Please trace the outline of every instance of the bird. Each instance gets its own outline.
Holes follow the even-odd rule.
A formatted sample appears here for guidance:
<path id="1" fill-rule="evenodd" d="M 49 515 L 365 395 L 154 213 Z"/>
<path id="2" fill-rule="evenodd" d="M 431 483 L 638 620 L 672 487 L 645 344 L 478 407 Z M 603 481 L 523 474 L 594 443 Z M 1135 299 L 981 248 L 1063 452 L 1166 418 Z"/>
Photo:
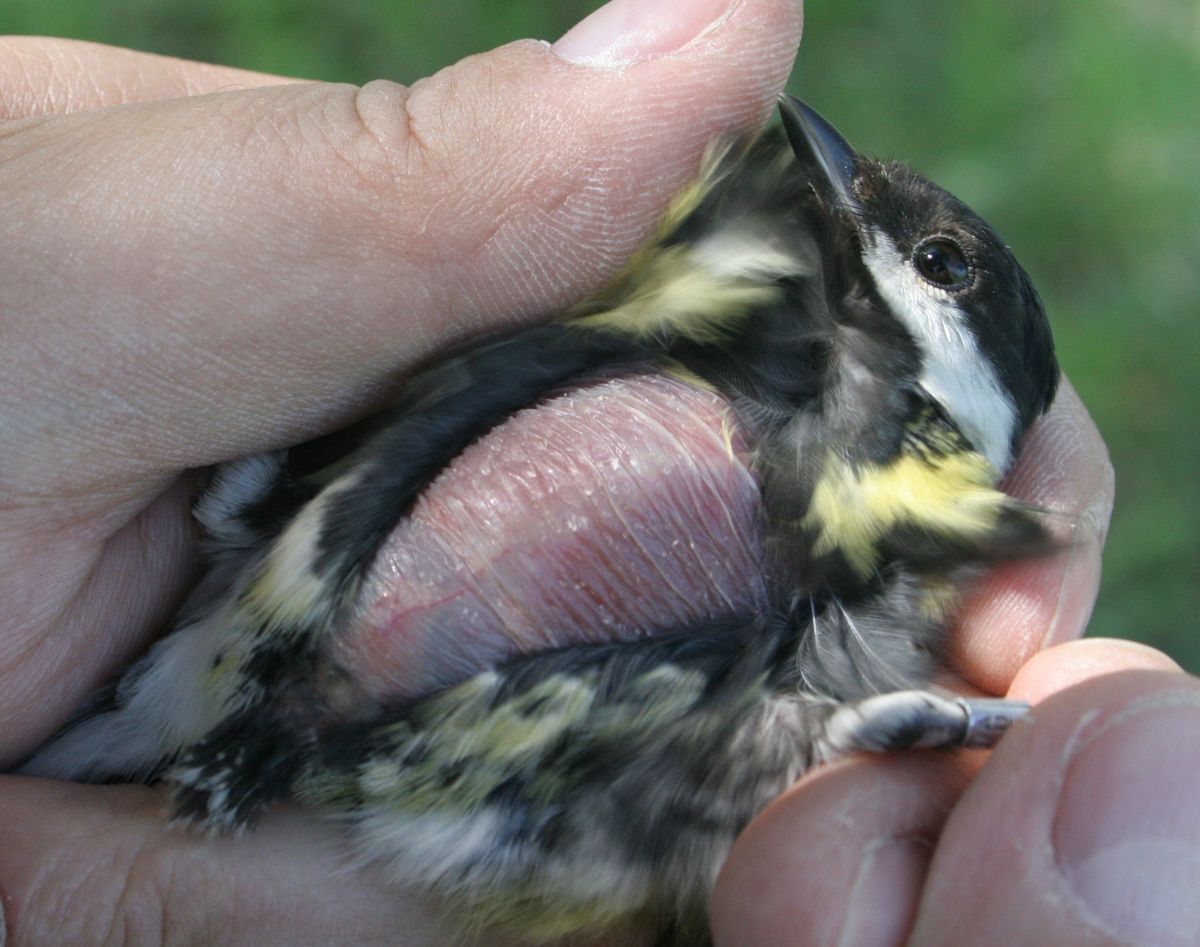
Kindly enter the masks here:
<path id="1" fill-rule="evenodd" d="M 428 891 L 470 930 L 511 930 L 535 942 L 632 925 L 651 931 L 660 944 L 707 944 L 707 897 L 736 835 L 783 790 L 813 767 L 853 752 L 992 745 L 1028 707 L 1015 701 L 959 697 L 933 684 L 948 667 L 946 633 L 962 591 L 991 562 L 1047 555 L 1063 543 L 1052 514 L 1008 496 L 998 486 L 1033 422 L 1050 408 L 1060 376 L 1048 319 L 1034 286 L 1006 243 L 965 204 L 902 163 L 866 158 L 806 102 L 783 94 L 779 124 L 753 137 L 723 137 L 710 145 L 697 178 L 673 198 L 654 233 L 610 282 L 548 323 L 487 339 L 416 374 L 386 408 L 333 437 L 220 465 L 194 511 L 207 536 L 208 570 L 167 635 L 120 678 L 94 696 L 18 773 L 88 781 L 165 781 L 172 787 L 174 817 L 216 832 L 243 829 L 271 804 L 291 798 L 341 825 L 356 855 L 385 864 L 395 882 Z M 758 485 L 767 606 L 744 614 L 715 615 L 627 640 L 569 645 L 505 660 L 433 692 L 360 708 L 347 701 L 330 644 L 349 620 L 380 547 L 450 460 L 517 411 L 598 371 L 619 375 L 662 371 L 719 394 L 747 444 Z"/>

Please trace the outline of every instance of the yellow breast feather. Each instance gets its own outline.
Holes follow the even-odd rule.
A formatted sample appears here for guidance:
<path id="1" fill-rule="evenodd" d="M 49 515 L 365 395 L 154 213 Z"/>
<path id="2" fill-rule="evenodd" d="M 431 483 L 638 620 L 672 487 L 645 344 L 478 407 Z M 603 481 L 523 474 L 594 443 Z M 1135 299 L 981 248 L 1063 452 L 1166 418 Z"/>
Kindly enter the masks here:
<path id="1" fill-rule="evenodd" d="M 905 453 L 886 466 L 867 463 L 852 464 L 841 457 L 830 456 L 818 481 L 802 525 L 819 534 L 812 551 L 819 556 L 840 550 L 853 570 L 865 579 L 871 576 L 880 563 L 879 540 L 897 528 L 909 525 L 962 544 L 974 545 L 982 541 L 995 529 L 1010 498 L 995 488 L 996 471 L 979 453 L 967 451 L 942 456 Z"/>

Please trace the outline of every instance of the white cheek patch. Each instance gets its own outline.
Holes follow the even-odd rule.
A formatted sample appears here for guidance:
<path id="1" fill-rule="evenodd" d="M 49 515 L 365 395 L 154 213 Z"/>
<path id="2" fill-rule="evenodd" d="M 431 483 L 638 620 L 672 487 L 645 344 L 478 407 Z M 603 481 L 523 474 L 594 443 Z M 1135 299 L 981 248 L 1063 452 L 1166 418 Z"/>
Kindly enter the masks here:
<path id="1" fill-rule="evenodd" d="M 920 384 L 944 408 L 963 433 L 998 471 L 1003 472 L 1011 461 L 1011 444 L 1016 422 L 1016 409 L 981 349 L 961 310 L 951 299 L 925 284 L 887 236 L 874 228 L 868 234 L 871 242 L 863 257 L 882 297 L 916 340 L 924 355 Z"/>

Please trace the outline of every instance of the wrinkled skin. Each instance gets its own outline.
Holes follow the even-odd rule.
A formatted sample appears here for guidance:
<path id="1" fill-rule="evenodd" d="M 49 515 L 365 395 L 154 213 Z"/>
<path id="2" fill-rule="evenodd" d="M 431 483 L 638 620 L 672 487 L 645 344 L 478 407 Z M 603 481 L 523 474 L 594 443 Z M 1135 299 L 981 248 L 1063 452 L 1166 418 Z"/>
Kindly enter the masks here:
<path id="1" fill-rule="evenodd" d="M 153 640 L 196 575 L 197 539 L 187 511 L 195 467 L 305 439 L 356 418 L 393 388 L 399 375 L 449 341 L 556 310 L 600 281 L 631 251 L 715 132 L 760 124 L 791 67 L 801 16 L 792 0 L 743 0 L 716 27 L 706 26 L 724 4 L 694 3 L 594 52 L 625 21 L 611 10 L 555 48 L 521 42 L 463 62 L 411 88 L 315 85 L 68 41 L 0 39 L 0 115 L 14 120 L 0 127 L 0 458 L 0 759 L 13 763 L 59 727 L 72 706 Z M 1080 719 L 1113 759 L 1127 751 L 1178 758 L 1154 714 L 1196 715 L 1197 686 L 1161 655 L 1123 642 L 1077 642 L 1094 599 L 1113 486 L 1105 449 L 1069 384 L 1034 431 L 1007 484 L 1015 495 L 1076 515 L 1077 539 L 1068 555 L 999 569 L 977 589 L 954 640 L 963 687 L 1045 701 L 967 787 L 981 760 L 920 755 L 852 760 L 807 777 L 748 829 L 721 876 L 713 905 L 717 944 L 900 944 L 914 922 L 920 944 L 1116 944 L 1070 887 L 1077 880 L 1043 842 L 1068 855 L 1107 810 L 1094 794 L 1067 811 Z M 421 517 L 390 543 L 358 635 L 349 645 L 379 692 L 418 692 L 497 653 L 541 644 L 548 614 L 565 634 L 629 634 L 647 614 L 670 619 L 754 596 L 753 486 L 736 455 L 712 449 L 719 412 L 701 395 L 662 379 L 591 389 L 509 423 L 496 440 L 473 447 L 422 501 Z M 10 945 L 190 944 L 440 944 L 429 907 L 391 888 L 372 866 L 345 871 L 338 832 L 284 806 L 247 837 L 209 841 L 165 825 L 159 788 L 78 786 L 0 776 L 0 893 Z M 402 598 L 403 562 L 438 563 L 443 598 Z M 437 609 L 475 601 L 477 623 L 449 641 Z M 1121 743 L 1129 707 L 1153 736 Z M 665 444 L 694 446 L 696 461 L 663 463 Z M 588 524 L 564 532 L 557 511 L 587 510 Z M 554 598 L 577 574 L 587 594 Z M 698 537 L 694 548 L 672 550 L 668 537 Z M 1107 764 L 1087 756 L 1091 786 Z M 1002 934 L 1020 916 L 1022 939 Z M 464 558 L 460 585 L 449 552 Z"/>
<path id="2" fill-rule="evenodd" d="M 766 589 L 759 567 L 761 555 L 756 484 L 744 457 L 725 436 L 730 417 L 720 396 L 660 374 L 595 383 L 518 414 L 456 458 L 383 547 L 363 594 L 361 614 L 334 647 L 340 664 L 376 698 L 412 694 L 434 684 L 460 681 L 488 665 L 515 654 L 586 641 L 624 639 L 716 615 L 746 613 L 766 604 Z"/>

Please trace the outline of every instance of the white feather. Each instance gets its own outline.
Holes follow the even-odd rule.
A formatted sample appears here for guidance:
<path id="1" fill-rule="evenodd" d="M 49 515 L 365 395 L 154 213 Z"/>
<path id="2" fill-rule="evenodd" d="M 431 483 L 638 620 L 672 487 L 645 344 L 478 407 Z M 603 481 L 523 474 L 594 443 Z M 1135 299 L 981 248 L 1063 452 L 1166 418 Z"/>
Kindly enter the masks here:
<path id="1" fill-rule="evenodd" d="M 251 456 L 225 463 L 217 468 L 211 484 L 194 507 L 194 516 L 217 545 L 243 546 L 252 544 L 260 538 L 239 518 L 246 509 L 264 497 L 278 478 L 284 456 L 283 450 Z"/>
<path id="2" fill-rule="evenodd" d="M 872 228 L 864 258 L 885 301 L 914 337 L 924 353 L 920 385 L 939 403 L 981 454 L 999 471 L 1004 471 L 1010 462 L 1012 438 L 1017 418 L 1014 406 L 980 347 L 962 312 L 948 293 L 935 289 L 923 281 L 887 235 Z"/>
<path id="3" fill-rule="evenodd" d="M 156 645 L 120 688 L 117 709 L 96 715 L 67 730 L 19 768 L 18 774 L 70 780 L 93 780 L 111 777 L 139 778 L 187 744 L 200 738 L 219 716 L 219 703 L 206 685 L 209 670 L 220 647 L 228 638 L 229 609 L 223 609 L 180 629 Z"/>
<path id="4" fill-rule="evenodd" d="M 690 252 L 692 261 L 721 281 L 744 280 L 766 283 L 783 277 L 812 275 L 816 268 L 813 261 L 807 261 L 778 247 L 767 228 L 754 228 L 748 225 L 740 229 L 726 229 L 707 235 L 695 243 Z"/>
<path id="5" fill-rule="evenodd" d="M 394 880 L 401 883 L 428 885 L 441 884 L 451 887 L 503 882 L 513 883 L 528 866 L 529 855 L 504 844 L 508 829 L 498 812 L 487 808 L 471 813 L 452 811 L 415 815 L 383 807 L 368 809 L 357 821 L 356 832 L 360 841 L 359 850 L 366 860 L 379 859 L 388 863 Z M 505 859 L 498 857 L 507 851 L 510 857 Z"/>

